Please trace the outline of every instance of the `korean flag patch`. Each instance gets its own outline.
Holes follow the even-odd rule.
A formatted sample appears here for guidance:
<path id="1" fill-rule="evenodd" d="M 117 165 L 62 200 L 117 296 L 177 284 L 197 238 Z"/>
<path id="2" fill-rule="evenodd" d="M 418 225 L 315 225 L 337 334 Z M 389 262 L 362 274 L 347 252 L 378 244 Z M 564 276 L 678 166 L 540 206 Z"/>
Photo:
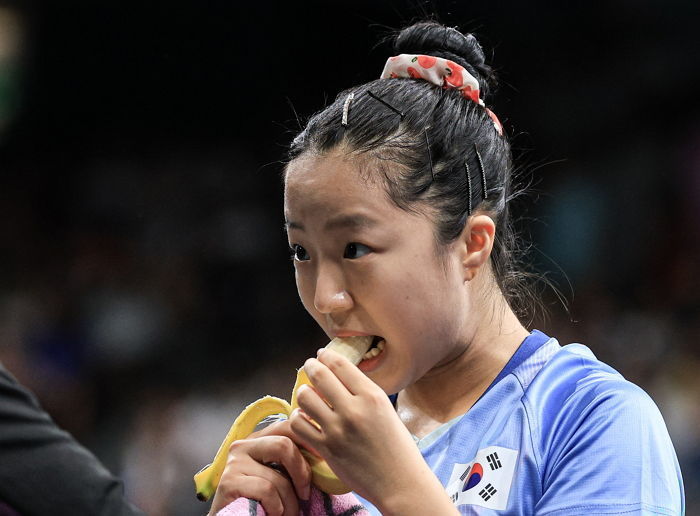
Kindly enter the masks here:
<path id="1" fill-rule="evenodd" d="M 495 510 L 502 510 L 506 508 L 516 466 L 518 451 L 498 446 L 492 446 L 478 451 L 474 460 L 467 464 L 455 464 L 446 491 L 456 506 L 467 504 L 476 505 Z"/>

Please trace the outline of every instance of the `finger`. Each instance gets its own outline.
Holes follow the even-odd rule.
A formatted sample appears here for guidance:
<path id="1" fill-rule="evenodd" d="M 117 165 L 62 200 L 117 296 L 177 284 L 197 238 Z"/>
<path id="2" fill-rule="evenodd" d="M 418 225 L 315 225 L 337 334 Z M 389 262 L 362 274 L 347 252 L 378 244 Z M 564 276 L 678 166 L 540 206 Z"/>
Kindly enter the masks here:
<path id="1" fill-rule="evenodd" d="M 333 350 L 321 348 L 318 353 L 318 359 L 308 359 L 304 368 L 316 389 L 335 407 L 340 403 L 351 403 L 351 399 L 346 394 L 359 395 L 371 392 L 378 388 L 361 370 L 340 354 Z"/>
<path id="2" fill-rule="evenodd" d="M 227 483 L 220 483 L 212 507 L 217 506 L 211 512 L 215 513 L 219 510 L 238 498 L 243 497 L 259 501 L 268 515 L 281 515 L 285 514 L 285 504 L 289 504 L 289 509 L 296 509 L 298 512 L 298 503 L 294 497 L 283 498 L 277 486 L 272 482 L 265 478 L 253 475 L 239 475 L 235 477 L 235 482 L 232 486 Z M 258 464 L 261 468 L 270 469 L 263 466 Z M 222 476 L 222 480 L 226 477 Z M 291 512 L 288 514 L 295 514 Z"/>
<path id="3" fill-rule="evenodd" d="M 271 435 L 285 436 L 290 438 L 290 439 L 294 440 L 294 435 L 290 428 L 288 419 L 284 419 L 279 421 L 274 422 L 255 432 L 250 434 L 248 437 L 248 439 Z"/>
<path id="4" fill-rule="evenodd" d="M 304 369 L 314 388 L 320 396 L 326 400 L 331 406 L 336 407 L 349 402 L 349 398 L 353 393 L 336 375 L 326 364 L 317 359 L 311 358 L 304 363 Z M 349 367 L 354 367 L 351 363 L 338 354 L 327 349 L 323 354 L 330 353 L 334 353 L 340 360 L 344 360 Z"/>
<path id="5" fill-rule="evenodd" d="M 301 409 L 297 407 L 290 416 L 291 428 L 295 433 L 301 439 L 304 446 L 317 456 L 321 456 L 318 450 L 323 447 L 323 433 L 320 427 Z"/>
<path id="6" fill-rule="evenodd" d="M 251 462 L 245 470 L 240 472 L 250 478 L 260 478 L 273 486 L 276 491 L 277 495 L 268 497 L 267 503 L 272 503 L 272 509 L 276 510 L 277 497 L 281 502 L 282 506 L 282 512 L 277 512 L 274 514 L 289 514 L 298 515 L 298 498 L 290 480 L 285 471 L 280 471 L 279 467 L 261 464 L 256 462 Z M 246 495 L 247 497 L 259 500 L 270 515 L 271 510 L 267 508 L 265 499 Z M 268 484 L 261 483 L 258 488 L 267 489 Z M 269 495 L 265 489 L 262 495 Z"/>
<path id="7" fill-rule="evenodd" d="M 315 389 L 308 385 L 302 385 L 297 392 L 297 399 L 299 406 L 303 411 L 302 415 L 304 415 L 311 419 L 311 423 L 317 426 L 322 431 L 323 426 L 328 423 L 333 414 L 333 409 L 328 404 L 319 394 Z"/>
<path id="8" fill-rule="evenodd" d="M 300 436 L 295 433 L 291 427 L 291 418 L 278 422 L 277 422 L 270 425 L 259 431 L 253 434 L 248 438 L 270 435 L 278 435 L 288 437 L 299 447 L 305 448 L 312 453 L 318 456 L 321 455 L 306 441 L 301 439 Z"/>
<path id="9" fill-rule="evenodd" d="M 262 437 L 237 441 L 231 445 L 230 456 L 232 460 L 239 456 L 248 456 L 259 464 L 280 464 L 290 479 L 296 492 L 295 497 L 307 500 L 310 494 L 311 470 L 296 444 L 289 438 L 285 436 L 270 435 Z M 280 474 L 270 468 L 266 467 L 270 472 Z M 266 476 L 272 481 L 274 477 Z"/>
<path id="10" fill-rule="evenodd" d="M 347 390 L 356 395 L 363 393 L 369 389 L 373 389 L 377 386 L 356 366 L 339 353 L 331 349 L 321 348 L 318 352 L 317 360 L 329 368 L 337 379 L 345 386 Z"/>

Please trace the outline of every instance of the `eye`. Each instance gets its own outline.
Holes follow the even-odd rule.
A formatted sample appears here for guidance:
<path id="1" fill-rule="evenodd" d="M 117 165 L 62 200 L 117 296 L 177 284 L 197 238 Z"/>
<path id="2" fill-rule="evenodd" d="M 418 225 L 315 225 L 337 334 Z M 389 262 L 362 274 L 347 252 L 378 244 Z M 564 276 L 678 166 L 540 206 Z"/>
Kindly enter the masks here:
<path id="1" fill-rule="evenodd" d="M 358 243 L 348 243 L 345 248 L 343 257 L 349 259 L 356 259 L 370 253 L 371 249 L 365 245 Z"/>
<path id="2" fill-rule="evenodd" d="M 292 244 L 290 247 L 290 253 L 293 260 L 298 261 L 308 261 L 310 258 L 306 249 L 301 246 L 297 244 Z"/>

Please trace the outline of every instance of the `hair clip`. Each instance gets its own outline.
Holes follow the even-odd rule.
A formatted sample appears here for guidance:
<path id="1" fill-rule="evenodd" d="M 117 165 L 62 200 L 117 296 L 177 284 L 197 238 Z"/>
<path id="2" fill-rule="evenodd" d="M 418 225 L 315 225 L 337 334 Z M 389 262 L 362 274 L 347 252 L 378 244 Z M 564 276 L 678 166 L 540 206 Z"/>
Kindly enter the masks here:
<path id="1" fill-rule="evenodd" d="M 465 161 L 466 176 L 467 180 L 468 198 L 468 215 L 471 215 L 472 209 L 472 186 L 471 182 L 470 169 L 467 161 Z"/>
<path id="2" fill-rule="evenodd" d="M 343 107 L 342 117 L 341 124 L 343 127 L 347 127 L 348 123 L 348 117 L 350 105 L 354 98 L 354 92 L 351 92 L 345 100 Z"/>
<path id="3" fill-rule="evenodd" d="M 381 103 L 393 111 L 400 116 L 401 119 L 403 119 L 405 115 L 405 114 L 388 103 L 380 97 L 372 92 L 371 90 L 367 90 L 368 95 L 369 95 L 373 98 Z"/>
<path id="4" fill-rule="evenodd" d="M 428 155 L 432 180 L 435 181 L 435 176 L 433 168 L 432 157 L 431 153 L 429 139 L 428 140 L 427 126 L 424 130 L 424 132 L 426 144 Z"/>
<path id="5" fill-rule="evenodd" d="M 476 143 L 474 143 L 474 147 L 477 159 L 479 165 L 482 182 L 482 187 L 483 199 L 487 199 L 488 197 L 486 186 L 486 180 L 484 167 L 483 162 Z"/>

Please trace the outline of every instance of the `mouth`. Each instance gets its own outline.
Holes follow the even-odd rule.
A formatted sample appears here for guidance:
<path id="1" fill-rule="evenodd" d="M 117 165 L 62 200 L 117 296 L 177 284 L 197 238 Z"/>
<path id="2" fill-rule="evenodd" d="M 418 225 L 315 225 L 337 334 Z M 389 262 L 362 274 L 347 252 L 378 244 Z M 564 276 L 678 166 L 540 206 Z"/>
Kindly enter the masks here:
<path id="1" fill-rule="evenodd" d="M 363 355 L 362 359 L 363 361 L 370 360 L 380 355 L 384 351 L 386 343 L 384 338 L 380 336 L 374 336 L 370 347 L 367 352 Z"/>

